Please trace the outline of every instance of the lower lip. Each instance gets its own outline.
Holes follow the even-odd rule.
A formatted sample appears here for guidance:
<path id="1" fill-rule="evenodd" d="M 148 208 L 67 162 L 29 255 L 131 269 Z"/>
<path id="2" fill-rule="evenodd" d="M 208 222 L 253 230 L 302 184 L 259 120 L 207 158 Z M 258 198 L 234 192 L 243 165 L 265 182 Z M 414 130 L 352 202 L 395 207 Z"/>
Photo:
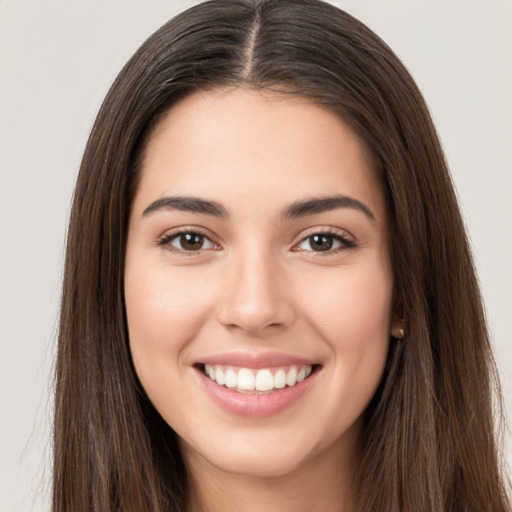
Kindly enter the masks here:
<path id="1" fill-rule="evenodd" d="M 259 394 L 240 393 L 220 385 L 215 382 L 203 374 L 201 370 L 196 369 L 202 384 L 215 403 L 228 412 L 236 415 L 252 417 L 263 417 L 277 414 L 289 408 L 301 398 L 310 386 L 316 376 L 317 372 L 313 372 L 310 376 L 301 382 L 291 387 L 287 387 L 269 393 Z"/>

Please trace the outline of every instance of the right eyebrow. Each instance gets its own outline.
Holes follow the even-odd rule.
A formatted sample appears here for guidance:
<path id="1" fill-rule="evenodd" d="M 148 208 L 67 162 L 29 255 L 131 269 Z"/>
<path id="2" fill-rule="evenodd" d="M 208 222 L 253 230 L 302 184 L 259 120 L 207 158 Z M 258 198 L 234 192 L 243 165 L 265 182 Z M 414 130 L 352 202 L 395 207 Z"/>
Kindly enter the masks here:
<path id="1" fill-rule="evenodd" d="M 173 209 L 190 212 L 211 215 L 217 217 L 226 218 L 229 216 L 227 210 L 221 205 L 214 201 L 206 200 L 195 197 L 185 196 L 171 196 L 158 199 L 149 205 L 144 211 L 142 215 L 144 217 L 161 210 Z"/>
<path id="2" fill-rule="evenodd" d="M 375 222 L 375 217 L 370 208 L 362 202 L 352 197 L 343 195 L 336 195 L 327 197 L 308 199 L 296 202 L 292 204 L 284 210 L 283 217 L 287 219 L 307 216 L 325 212 L 340 208 L 349 208 L 363 213 L 370 221 Z"/>

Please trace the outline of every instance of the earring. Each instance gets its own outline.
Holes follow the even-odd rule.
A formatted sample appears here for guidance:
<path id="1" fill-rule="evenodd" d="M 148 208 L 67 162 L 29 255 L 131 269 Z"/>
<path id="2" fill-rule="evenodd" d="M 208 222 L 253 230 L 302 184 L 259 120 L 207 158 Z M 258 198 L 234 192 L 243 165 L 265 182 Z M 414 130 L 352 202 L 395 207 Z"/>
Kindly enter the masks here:
<path id="1" fill-rule="evenodd" d="M 404 323 L 405 325 L 405 319 L 401 319 L 400 323 L 401 327 L 395 326 L 393 328 L 391 335 L 394 339 L 403 339 L 405 330 Z"/>

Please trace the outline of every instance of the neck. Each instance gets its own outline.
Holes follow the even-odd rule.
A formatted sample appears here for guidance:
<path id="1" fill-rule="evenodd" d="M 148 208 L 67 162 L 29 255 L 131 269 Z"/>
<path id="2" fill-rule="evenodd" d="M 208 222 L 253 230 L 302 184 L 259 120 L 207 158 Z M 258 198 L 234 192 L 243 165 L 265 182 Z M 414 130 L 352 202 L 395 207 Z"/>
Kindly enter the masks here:
<path id="1" fill-rule="evenodd" d="M 234 474 L 213 466 L 200 455 L 195 453 L 188 453 L 186 457 L 191 483 L 191 491 L 188 512 L 260 512 L 308 512 L 319 509 L 323 512 L 353 512 L 355 508 L 354 484 L 355 464 L 356 457 L 335 449 L 331 445 L 329 453 L 321 455 L 285 475 L 271 476 L 261 476 Z"/>

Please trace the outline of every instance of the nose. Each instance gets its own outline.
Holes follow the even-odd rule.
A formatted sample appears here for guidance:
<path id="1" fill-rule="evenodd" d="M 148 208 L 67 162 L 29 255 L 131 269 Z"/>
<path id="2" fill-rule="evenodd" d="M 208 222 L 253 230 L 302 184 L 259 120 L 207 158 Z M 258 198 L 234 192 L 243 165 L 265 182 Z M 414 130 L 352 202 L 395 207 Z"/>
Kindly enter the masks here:
<path id="1" fill-rule="evenodd" d="M 262 252 L 253 250 L 229 263 L 229 269 L 221 300 L 218 306 L 218 318 L 221 324 L 230 329 L 236 329 L 255 336 L 260 336 L 268 332 L 283 329 L 291 324 L 295 315 L 291 290 L 278 265 L 269 255 Z"/>

